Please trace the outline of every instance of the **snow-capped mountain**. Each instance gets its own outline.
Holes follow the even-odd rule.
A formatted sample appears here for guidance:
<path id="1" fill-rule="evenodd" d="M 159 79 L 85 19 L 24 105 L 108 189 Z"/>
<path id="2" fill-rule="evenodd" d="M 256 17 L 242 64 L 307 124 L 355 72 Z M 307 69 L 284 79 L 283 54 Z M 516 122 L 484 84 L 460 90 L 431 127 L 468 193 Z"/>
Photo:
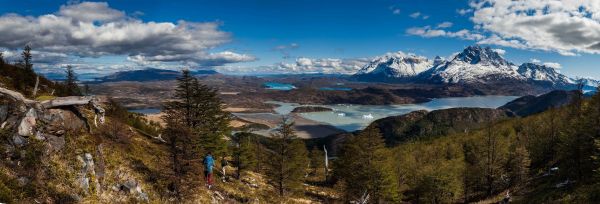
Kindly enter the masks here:
<path id="1" fill-rule="evenodd" d="M 398 78 L 408 78 L 416 76 L 422 72 L 429 69 L 432 65 L 432 62 L 425 57 L 413 55 L 414 54 L 406 54 L 402 52 L 398 52 L 394 53 L 389 53 L 385 55 L 375 58 L 356 73 L 356 76 L 365 77 L 375 77 Z"/>
<path id="2" fill-rule="evenodd" d="M 469 46 L 460 53 L 454 56 L 452 60 L 445 62 L 441 62 L 427 71 L 424 72 L 418 77 L 422 80 L 447 83 L 484 83 L 489 81 L 508 80 L 524 80 L 524 77 L 517 72 L 517 67 L 511 63 L 505 60 L 502 56 L 492 49 L 488 47 L 483 48 L 479 46 Z"/>
<path id="3" fill-rule="evenodd" d="M 545 87 L 549 87 L 572 89 L 581 80 L 588 87 L 597 87 L 600 83 L 599 81 L 591 79 L 581 79 L 575 80 L 562 74 L 554 68 L 544 65 L 532 63 L 527 63 L 517 66 L 503 58 L 497 51 L 489 47 L 482 47 L 478 45 L 474 45 L 466 48 L 461 52 L 447 60 L 438 56 L 433 60 L 429 60 L 425 57 L 405 54 L 401 52 L 387 54 L 376 58 L 359 70 L 355 75 L 359 79 L 366 79 L 370 81 L 395 81 L 392 79 L 399 79 L 399 81 L 415 81 L 423 83 L 448 83 L 452 84 L 459 83 L 473 84 L 488 83 L 528 83 Z"/>
<path id="4" fill-rule="evenodd" d="M 600 86 L 600 80 L 596 80 L 592 78 L 579 78 L 574 81 L 577 83 L 581 83 L 586 86 L 591 87 L 596 87 Z"/>
<path id="5" fill-rule="evenodd" d="M 531 63 L 524 63 L 518 67 L 517 72 L 526 78 L 533 81 L 544 82 L 548 82 L 554 85 L 563 85 L 574 84 L 575 81 L 568 77 L 560 73 L 554 68 L 543 65 Z"/>

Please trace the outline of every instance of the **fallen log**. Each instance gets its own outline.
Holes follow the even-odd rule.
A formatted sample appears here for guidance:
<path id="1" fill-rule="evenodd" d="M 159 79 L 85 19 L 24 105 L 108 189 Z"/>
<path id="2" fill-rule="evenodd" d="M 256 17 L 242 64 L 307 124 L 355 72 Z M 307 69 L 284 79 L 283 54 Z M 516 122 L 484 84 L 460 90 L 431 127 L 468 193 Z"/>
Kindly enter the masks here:
<path id="1" fill-rule="evenodd" d="M 0 87 L 0 93 L 8 96 L 12 98 L 17 101 L 23 102 L 26 106 L 34 108 L 38 110 L 43 111 L 43 109 L 48 109 L 68 106 L 87 105 L 91 105 L 95 112 L 94 123 L 96 127 L 97 125 L 96 119 L 99 117 L 100 123 L 104 124 L 104 115 L 105 111 L 100 105 L 97 99 L 93 96 L 77 96 L 59 97 L 52 99 L 39 102 L 34 100 L 26 99 L 21 93 Z"/>

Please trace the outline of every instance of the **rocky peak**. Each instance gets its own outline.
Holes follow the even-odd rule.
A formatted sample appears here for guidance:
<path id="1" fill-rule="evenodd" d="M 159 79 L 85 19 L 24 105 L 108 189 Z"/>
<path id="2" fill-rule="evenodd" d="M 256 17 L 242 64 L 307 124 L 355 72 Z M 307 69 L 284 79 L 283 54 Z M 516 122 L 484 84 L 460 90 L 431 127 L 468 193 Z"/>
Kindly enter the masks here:
<path id="1" fill-rule="evenodd" d="M 533 63 L 525 63 L 520 65 L 517 72 L 525 77 L 525 78 L 536 81 L 546 81 L 550 82 L 554 84 L 568 84 L 573 83 L 571 79 L 564 75 L 560 73 L 555 69 L 551 67 L 546 66 Z"/>
<path id="2" fill-rule="evenodd" d="M 426 58 L 421 56 L 417 56 L 412 54 L 406 54 L 402 52 L 396 52 L 394 53 L 389 53 L 385 55 L 378 57 L 374 59 L 357 72 L 358 75 L 371 74 L 379 75 L 383 75 L 386 77 L 411 77 L 416 75 L 430 68 L 431 62 Z"/>
<path id="3" fill-rule="evenodd" d="M 489 47 L 482 47 L 478 45 L 469 46 L 460 53 L 455 56 L 454 60 L 457 60 L 472 64 L 483 64 L 499 66 L 504 65 L 510 65 L 510 63 L 503 58 L 499 53 Z"/>

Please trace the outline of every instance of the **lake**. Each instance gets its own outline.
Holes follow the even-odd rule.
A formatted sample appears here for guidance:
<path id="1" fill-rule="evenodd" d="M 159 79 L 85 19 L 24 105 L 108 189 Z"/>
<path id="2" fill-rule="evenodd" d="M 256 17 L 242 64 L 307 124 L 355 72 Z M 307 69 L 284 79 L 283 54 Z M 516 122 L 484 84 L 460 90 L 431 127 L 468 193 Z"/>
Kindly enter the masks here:
<path id="1" fill-rule="evenodd" d="M 308 119 L 328 124 L 347 131 L 352 131 L 361 130 L 373 121 L 382 118 L 392 116 L 401 115 L 418 110 L 426 110 L 430 111 L 434 110 L 463 107 L 497 108 L 517 98 L 517 96 L 477 96 L 473 97 L 462 97 L 442 98 L 434 99 L 430 102 L 418 104 L 388 105 L 351 105 L 347 104 L 329 105 L 316 105 L 318 106 L 327 107 L 334 110 L 327 112 L 299 113 L 302 117 Z M 280 115 L 285 115 L 290 113 L 294 108 L 302 105 L 293 103 L 269 102 L 280 106 L 273 110 Z"/>
<path id="2" fill-rule="evenodd" d="M 263 84 L 267 89 L 278 90 L 285 90 L 283 91 L 291 90 L 297 88 L 294 85 L 285 83 L 271 82 L 267 82 Z"/>

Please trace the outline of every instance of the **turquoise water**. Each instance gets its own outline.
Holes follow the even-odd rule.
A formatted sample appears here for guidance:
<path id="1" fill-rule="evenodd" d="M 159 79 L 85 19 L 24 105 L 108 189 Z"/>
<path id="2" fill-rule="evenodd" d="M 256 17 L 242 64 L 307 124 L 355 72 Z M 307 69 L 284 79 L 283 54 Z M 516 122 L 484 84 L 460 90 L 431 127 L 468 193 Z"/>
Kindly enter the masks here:
<path id="1" fill-rule="evenodd" d="M 297 88 L 294 85 L 285 83 L 271 82 L 268 82 L 264 83 L 264 85 L 267 89 L 278 90 L 291 90 Z"/>
<path id="2" fill-rule="evenodd" d="M 351 105 L 347 104 L 329 105 L 317 105 L 324 107 L 332 108 L 334 111 L 325 112 L 303 113 L 299 114 L 304 118 L 328 124 L 347 131 L 352 131 L 361 130 L 373 121 L 381 118 L 398 115 L 402 115 L 417 110 L 426 110 L 430 111 L 434 110 L 463 107 L 497 108 L 517 98 L 517 96 L 479 96 L 475 97 L 464 97 L 444 98 L 434 99 L 430 102 L 418 104 L 390 105 Z M 294 103 L 268 102 L 281 105 L 273 110 L 277 113 L 282 115 L 289 114 L 295 107 L 302 106 Z"/>

